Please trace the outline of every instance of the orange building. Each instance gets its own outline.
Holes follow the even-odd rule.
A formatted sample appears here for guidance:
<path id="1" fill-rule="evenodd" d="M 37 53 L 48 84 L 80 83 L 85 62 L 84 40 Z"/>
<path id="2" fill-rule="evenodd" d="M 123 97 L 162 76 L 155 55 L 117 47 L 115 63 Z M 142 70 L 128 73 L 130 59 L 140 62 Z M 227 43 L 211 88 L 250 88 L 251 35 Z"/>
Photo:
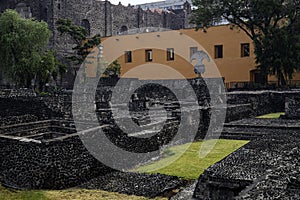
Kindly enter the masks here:
<path id="1" fill-rule="evenodd" d="M 117 59 L 121 65 L 121 77 L 148 79 L 166 79 L 189 78 L 193 78 L 197 76 L 194 72 L 194 68 L 195 62 L 191 62 L 190 57 L 197 51 L 203 50 L 210 56 L 211 60 L 204 60 L 203 64 L 207 67 L 203 77 L 223 77 L 227 87 L 233 87 L 236 83 L 251 82 L 260 82 L 261 76 L 257 73 L 254 52 L 254 47 L 250 38 L 241 30 L 230 28 L 230 25 L 221 25 L 207 29 L 207 31 L 190 29 L 175 30 L 127 35 L 121 35 L 105 38 L 103 40 L 103 59 L 109 63 Z M 95 67 L 88 67 L 88 76 L 95 76 Z M 295 75 L 295 80 L 300 80 L 300 73 Z M 277 80 L 273 77 L 269 77 L 269 80 Z"/>

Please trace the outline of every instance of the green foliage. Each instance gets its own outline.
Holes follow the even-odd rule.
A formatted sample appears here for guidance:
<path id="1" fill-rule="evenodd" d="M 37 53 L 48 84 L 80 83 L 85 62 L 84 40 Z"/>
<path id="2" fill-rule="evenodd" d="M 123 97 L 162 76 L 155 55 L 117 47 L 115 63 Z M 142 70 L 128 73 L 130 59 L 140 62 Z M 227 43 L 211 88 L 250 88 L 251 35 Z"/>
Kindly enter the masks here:
<path id="1" fill-rule="evenodd" d="M 121 65 L 119 64 L 118 60 L 115 60 L 114 62 L 109 65 L 106 69 L 103 74 L 106 76 L 111 77 L 118 77 L 120 74 L 121 69 Z"/>
<path id="2" fill-rule="evenodd" d="M 193 11 L 191 22 L 205 29 L 224 19 L 232 23 L 233 27 L 237 27 L 245 32 L 253 41 L 255 45 L 256 62 L 258 63 L 260 68 L 263 73 L 277 76 L 281 85 L 285 84 L 285 80 L 293 77 L 295 70 L 299 70 L 299 41 L 300 43 L 299 34 L 299 16 L 299 0 L 193 0 L 193 4 L 198 8 Z"/>
<path id="3" fill-rule="evenodd" d="M 67 68 L 66 64 L 64 64 L 56 57 L 58 56 L 54 56 L 54 63 L 55 67 L 52 73 L 52 75 L 53 79 L 57 82 L 58 75 L 60 75 L 60 82 L 62 85 L 62 81 L 63 77 L 67 70 Z"/>
<path id="4" fill-rule="evenodd" d="M 72 54 L 66 57 L 68 59 L 76 64 L 81 64 L 94 47 L 95 47 L 101 44 L 100 35 L 96 35 L 90 38 L 88 38 L 88 32 L 84 27 L 78 26 L 72 23 L 72 21 L 68 19 L 60 19 L 56 21 L 57 29 L 63 36 L 65 34 L 70 36 L 73 41 L 75 46 L 72 49 L 76 51 L 76 55 Z"/>
<path id="5" fill-rule="evenodd" d="M 24 19 L 19 16 L 18 13 L 12 10 L 7 10 L 0 15 L 0 69 L 4 71 L 9 78 L 21 86 L 30 86 L 32 79 L 38 75 L 41 81 L 45 81 L 52 69 L 53 65 L 53 58 L 50 52 L 46 52 L 46 47 L 50 37 L 50 32 L 47 23 L 38 21 L 31 19 Z"/>
<path id="6" fill-rule="evenodd" d="M 199 175 L 203 173 L 205 169 L 217 162 L 221 160 L 247 143 L 249 141 L 235 140 L 218 140 L 218 141 L 212 151 L 204 158 L 199 158 L 199 151 L 203 142 L 196 142 L 191 144 L 187 144 L 175 146 L 168 148 L 164 151 L 160 160 L 154 162 L 144 166 L 134 169 L 134 171 L 139 172 L 145 172 L 158 173 L 181 177 L 181 178 L 186 179 L 198 179 Z M 158 167 L 162 166 L 168 163 L 175 158 L 176 158 L 179 153 L 186 149 L 187 145 L 191 145 L 190 146 L 181 157 L 174 162 L 164 168 L 154 171 L 152 170 Z"/>

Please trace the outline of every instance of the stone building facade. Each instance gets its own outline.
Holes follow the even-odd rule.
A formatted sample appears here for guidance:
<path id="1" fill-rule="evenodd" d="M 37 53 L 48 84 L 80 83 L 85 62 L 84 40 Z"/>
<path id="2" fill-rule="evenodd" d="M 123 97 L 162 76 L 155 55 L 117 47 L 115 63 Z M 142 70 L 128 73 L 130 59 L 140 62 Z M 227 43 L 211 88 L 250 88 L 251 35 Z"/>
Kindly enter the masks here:
<path id="1" fill-rule="evenodd" d="M 187 1 L 184 5 L 184 8 L 176 11 L 158 10 L 144 10 L 139 7 L 137 8 L 133 6 L 114 5 L 108 1 L 92 0 L 84 0 L 86 1 L 78 0 L 0 0 L 0 12 L 3 12 L 6 8 L 16 9 L 23 17 L 33 17 L 39 20 L 46 21 L 53 33 L 51 44 L 51 46 L 56 46 L 59 41 L 58 37 L 56 37 L 57 32 L 55 30 L 55 22 L 60 18 L 67 18 L 72 20 L 75 24 L 83 26 L 88 29 L 91 35 L 99 34 L 103 37 L 115 35 L 130 29 L 149 27 L 158 27 L 171 29 L 175 30 L 190 27 L 188 23 L 188 19 L 191 12 L 191 6 Z"/>
<path id="2" fill-rule="evenodd" d="M 107 37 L 120 34 L 125 31 L 135 29 L 139 32 L 147 30 L 147 27 L 156 27 L 175 30 L 192 27 L 191 26 L 188 19 L 191 13 L 191 6 L 187 1 L 182 9 L 172 11 L 156 9 L 151 9 L 144 10 L 140 7 L 135 7 L 130 5 L 125 6 L 120 3 L 115 5 L 106 0 L 39 0 L 0 0 L 0 13 L 7 9 L 15 9 L 23 18 L 33 18 L 47 22 L 52 34 L 48 47 L 56 49 L 59 55 L 63 56 L 72 52 L 73 43 L 68 36 L 59 34 L 56 28 L 56 21 L 61 18 L 71 19 L 74 24 L 82 26 L 87 29 L 91 36 L 98 34 L 102 37 Z M 3 78 L 0 72 L 0 84 L 5 84 Z M 74 74 L 70 74 L 71 80 L 73 79 Z M 64 81 L 68 83 L 73 81 Z"/>

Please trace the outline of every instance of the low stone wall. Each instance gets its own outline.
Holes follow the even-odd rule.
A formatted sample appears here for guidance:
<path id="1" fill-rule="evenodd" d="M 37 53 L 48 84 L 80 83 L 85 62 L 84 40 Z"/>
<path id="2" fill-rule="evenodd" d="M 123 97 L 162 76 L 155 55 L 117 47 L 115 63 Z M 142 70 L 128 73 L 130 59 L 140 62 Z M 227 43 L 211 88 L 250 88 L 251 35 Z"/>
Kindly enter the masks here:
<path id="1" fill-rule="evenodd" d="M 7 186 L 15 188 L 32 189 L 61 189 L 76 186 L 102 174 L 113 171 L 113 170 L 105 166 L 94 158 L 86 149 L 77 135 L 60 141 L 44 142 L 39 143 L 34 141 L 30 141 L 7 138 L 1 138 L 0 143 L 0 156 L 1 154 L 0 177 L 1 183 Z"/>
<path id="2" fill-rule="evenodd" d="M 241 119 L 255 117 L 256 114 L 251 104 L 240 104 L 238 105 L 227 105 L 226 122 L 229 122 L 239 120 Z"/>
<path id="3" fill-rule="evenodd" d="M 8 98 L 25 97 L 35 97 L 36 95 L 34 91 L 35 90 L 29 89 L 24 88 L 22 89 L 0 89 L 0 98 Z"/>
<path id="4" fill-rule="evenodd" d="M 0 98 L 0 126 L 3 125 L 15 124 L 33 121 L 37 121 L 42 120 L 56 118 L 61 118 L 63 117 L 62 113 L 58 111 L 52 110 L 48 107 L 46 105 L 43 100 L 37 97 L 9 97 L 5 98 Z"/>
<path id="5" fill-rule="evenodd" d="M 238 92 L 231 92 L 227 93 L 228 104 L 234 104 L 232 105 L 243 104 L 251 104 L 252 108 L 255 113 L 256 116 L 271 113 L 280 112 L 284 112 L 285 108 L 285 102 L 286 98 L 292 98 L 297 97 L 300 95 L 300 91 L 240 91 Z"/>

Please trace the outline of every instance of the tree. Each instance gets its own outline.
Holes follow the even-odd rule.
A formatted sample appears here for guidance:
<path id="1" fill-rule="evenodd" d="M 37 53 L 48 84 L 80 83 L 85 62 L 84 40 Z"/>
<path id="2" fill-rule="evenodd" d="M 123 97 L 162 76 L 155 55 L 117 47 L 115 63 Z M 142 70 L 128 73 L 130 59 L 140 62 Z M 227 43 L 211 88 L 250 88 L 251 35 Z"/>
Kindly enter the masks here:
<path id="1" fill-rule="evenodd" d="M 50 32 L 47 23 L 37 21 L 33 19 L 25 19 L 20 17 L 16 11 L 11 10 L 7 10 L 0 15 L 0 69 L 4 71 L 9 78 L 20 86 L 30 87 L 32 80 L 38 80 L 42 83 L 45 83 L 54 68 L 53 55 L 51 52 L 46 49 L 50 36 Z"/>
<path id="2" fill-rule="evenodd" d="M 58 76 L 60 76 L 60 85 L 62 85 L 63 77 L 67 70 L 67 66 L 60 61 L 57 57 L 58 56 L 54 56 L 55 69 L 52 74 L 53 78 L 56 82 L 56 84 L 58 80 Z"/>
<path id="3" fill-rule="evenodd" d="M 106 69 L 103 74 L 106 76 L 111 77 L 118 77 L 120 76 L 121 66 L 118 61 L 119 60 L 116 60 L 110 64 Z"/>
<path id="4" fill-rule="evenodd" d="M 205 29 L 223 20 L 230 22 L 233 26 L 242 30 L 252 39 L 255 46 L 256 61 L 263 74 L 273 74 L 277 76 L 280 84 L 284 86 L 287 78 L 291 78 L 296 70 L 299 69 L 299 0 L 193 0 L 193 4 L 197 7 L 192 13 L 191 22 L 197 25 L 197 29 L 202 26 Z"/>
<path id="5" fill-rule="evenodd" d="M 65 35 L 69 35 L 73 42 L 75 46 L 72 49 L 76 52 L 66 56 L 66 58 L 72 62 L 73 64 L 78 65 L 82 64 L 86 58 L 93 48 L 101 44 L 100 35 L 96 35 L 90 38 L 88 38 L 88 30 L 87 30 L 83 27 L 73 24 L 71 20 L 67 19 L 60 19 L 56 21 L 57 29 L 60 33 L 62 35 L 67 34 Z M 78 68 L 74 67 L 76 68 L 73 68 L 76 76 Z"/>

